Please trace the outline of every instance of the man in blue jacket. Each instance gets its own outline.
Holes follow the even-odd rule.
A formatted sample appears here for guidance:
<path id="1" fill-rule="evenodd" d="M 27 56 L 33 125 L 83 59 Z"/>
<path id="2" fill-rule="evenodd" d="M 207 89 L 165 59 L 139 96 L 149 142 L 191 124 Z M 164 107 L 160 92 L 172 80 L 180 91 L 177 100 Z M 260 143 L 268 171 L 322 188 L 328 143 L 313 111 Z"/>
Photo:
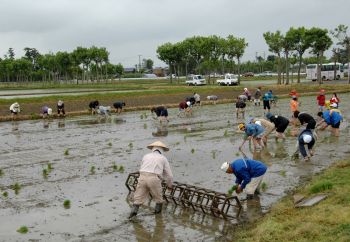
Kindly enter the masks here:
<path id="1" fill-rule="evenodd" d="M 246 132 L 245 133 L 245 134 L 243 142 L 240 146 L 239 149 L 241 150 L 246 140 L 251 139 L 253 140 L 253 144 L 255 149 L 260 146 L 263 147 L 264 147 L 263 142 L 261 142 L 262 137 L 264 132 L 264 128 L 260 125 L 254 123 L 253 125 L 252 123 L 246 124 L 242 123 L 238 125 L 239 130 Z"/>
<path id="2" fill-rule="evenodd" d="M 238 194 L 245 190 L 247 194 L 247 199 L 251 199 L 255 196 L 253 195 L 258 193 L 258 188 L 262 181 L 264 174 L 266 173 L 267 167 L 265 164 L 259 161 L 251 159 L 237 159 L 230 163 L 226 162 L 222 164 L 221 169 L 225 172 L 230 174 L 234 174 L 236 177 L 235 184 L 237 185 L 236 192 Z"/>
<path id="3" fill-rule="evenodd" d="M 343 118 L 340 112 L 335 106 L 337 104 L 332 104 L 330 104 L 334 106 L 331 108 L 335 108 L 334 109 L 323 111 L 325 112 L 320 112 L 319 111 L 318 116 L 322 118 L 321 122 L 320 123 L 319 122 L 317 126 L 324 124 L 321 128 L 321 130 L 323 130 L 329 125 L 331 125 L 332 129 L 332 133 L 336 136 L 339 136 L 339 130 L 340 124 L 343 119 Z"/>

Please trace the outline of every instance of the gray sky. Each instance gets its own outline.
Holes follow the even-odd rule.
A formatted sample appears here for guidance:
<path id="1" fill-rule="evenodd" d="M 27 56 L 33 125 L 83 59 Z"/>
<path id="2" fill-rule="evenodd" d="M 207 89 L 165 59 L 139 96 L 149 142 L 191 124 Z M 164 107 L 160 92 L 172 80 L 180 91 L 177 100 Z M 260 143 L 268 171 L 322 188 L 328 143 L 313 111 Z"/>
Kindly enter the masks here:
<path id="1" fill-rule="evenodd" d="M 23 49 L 27 47 L 36 48 L 41 54 L 60 51 L 71 51 L 78 46 L 89 47 L 93 45 L 100 47 L 106 47 L 110 54 L 110 61 L 115 64 L 120 62 L 126 67 L 133 66 L 138 63 L 139 55 L 143 58 L 151 58 L 154 62 L 155 66 L 166 65 L 156 58 L 156 50 L 158 46 L 167 42 L 174 43 L 196 35 L 204 36 L 217 35 L 225 38 L 231 34 L 237 37 L 244 37 L 249 45 L 242 60 L 253 60 L 256 54 L 263 56 L 269 54 L 267 46 L 262 36 L 263 32 L 280 30 L 284 33 L 291 27 L 317 27 L 333 29 L 340 24 L 350 25 L 349 13 L 350 5 L 350 0 L 210 0 L 65 0 L 0 0 L 0 56 L 5 55 L 9 47 L 15 48 L 16 57 L 23 56 Z"/>

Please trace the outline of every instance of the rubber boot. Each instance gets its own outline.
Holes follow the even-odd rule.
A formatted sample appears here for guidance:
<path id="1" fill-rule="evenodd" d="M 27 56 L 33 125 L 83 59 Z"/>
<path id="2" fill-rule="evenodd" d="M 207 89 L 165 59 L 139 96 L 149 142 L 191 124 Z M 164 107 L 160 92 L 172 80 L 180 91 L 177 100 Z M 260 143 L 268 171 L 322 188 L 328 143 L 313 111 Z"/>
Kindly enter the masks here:
<path id="1" fill-rule="evenodd" d="M 129 218 L 129 219 L 137 215 L 139 207 L 139 205 L 133 205 L 133 206 L 130 213 Z"/>
<path id="2" fill-rule="evenodd" d="M 160 213 L 162 209 L 162 205 L 164 204 L 161 203 L 157 203 L 155 207 L 155 214 L 159 214 Z"/>

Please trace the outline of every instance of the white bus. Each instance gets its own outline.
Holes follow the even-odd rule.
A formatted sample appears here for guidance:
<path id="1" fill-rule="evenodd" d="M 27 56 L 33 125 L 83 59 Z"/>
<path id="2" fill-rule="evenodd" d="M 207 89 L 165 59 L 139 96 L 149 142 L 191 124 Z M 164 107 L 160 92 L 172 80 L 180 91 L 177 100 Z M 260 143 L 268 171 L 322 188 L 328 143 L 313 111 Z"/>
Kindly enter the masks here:
<path id="1" fill-rule="evenodd" d="M 343 64 L 339 63 L 336 63 L 336 68 L 334 66 L 334 63 L 328 63 L 326 64 L 322 64 L 321 71 L 321 79 L 324 80 L 334 80 L 334 70 L 336 69 L 336 78 L 335 79 L 339 79 L 344 78 L 344 68 Z M 310 64 L 306 66 L 306 75 L 307 73 L 306 79 L 309 80 L 316 81 L 317 79 L 317 64 Z"/>

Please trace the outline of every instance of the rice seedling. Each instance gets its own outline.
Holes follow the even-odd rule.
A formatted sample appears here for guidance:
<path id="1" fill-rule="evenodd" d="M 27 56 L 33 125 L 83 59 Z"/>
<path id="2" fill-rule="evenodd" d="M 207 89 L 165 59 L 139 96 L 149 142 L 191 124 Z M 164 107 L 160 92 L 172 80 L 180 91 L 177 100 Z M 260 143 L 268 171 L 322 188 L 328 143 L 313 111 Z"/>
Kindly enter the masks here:
<path id="1" fill-rule="evenodd" d="M 212 158 L 215 159 L 216 157 L 216 151 L 212 150 L 214 151 L 211 151 L 212 155 Z"/>
<path id="2" fill-rule="evenodd" d="M 143 119 L 144 117 L 144 115 L 142 113 L 140 116 L 140 119 Z"/>
<path id="3" fill-rule="evenodd" d="M 122 165 L 120 165 L 118 169 L 119 172 L 122 173 L 124 172 L 124 166 Z"/>
<path id="4" fill-rule="evenodd" d="M 133 143 L 131 142 L 130 141 L 129 145 L 128 145 L 130 149 L 133 148 Z"/>
<path id="5" fill-rule="evenodd" d="M 113 171 L 117 171 L 118 169 L 118 167 L 114 162 L 112 166 L 113 170 Z"/>
<path id="6" fill-rule="evenodd" d="M 147 129 L 147 125 L 146 122 L 143 126 L 144 129 Z"/>
<path id="7" fill-rule="evenodd" d="M 17 228 L 17 232 L 23 234 L 25 234 L 29 231 L 27 227 L 25 226 L 21 226 L 18 230 Z"/>
<path id="8" fill-rule="evenodd" d="M 65 157 L 66 156 L 69 155 L 69 149 L 66 149 L 64 152 Z"/>
<path id="9" fill-rule="evenodd" d="M 91 175 L 95 174 L 95 168 L 96 170 L 95 166 L 91 166 L 90 170 L 90 174 L 93 174 Z"/>
<path id="10" fill-rule="evenodd" d="M 8 196 L 8 192 L 6 191 L 4 192 L 3 192 L 2 196 L 3 194 L 3 197 L 7 198 Z"/>
<path id="11" fill-rule="evenodd" d="M 175 145 L 179 145 L 180 143 L 181 142 L 176 142 Z"/>
<path id="12" fill-rule="evenodd" d="M 48 172 L 51 172 L 53 168 L 51 163 L 49 163 L 48 162 L 47 167 Z"/>
<path id="13" fill-rule="evenodd" d="M 284 177 L 286 177 L 286 171 L 280 171 L 280 175 Z"/>
<path id="14" fill-rule="evenodd" d="M 65 209 L 69 209 L 71 207 L 71 203 L 70 200 L 66 200 L 63 202 L 63 206 Z"/>
<path id="15" fill-rule="evenodd" d="M 235 154 L 237 157 L 241 155 L 239 154 L 241 153 L 237 152 Z"/>
<path id="16" fill-rule="evenodd" d="M 195 149 L 193 147 L 191 150 L 192 155 L 195 151 Z"/>
<path id="17" fill-rule="evenodd" d="M 231 196 L 232 195 L 235 190 L 236 192 L 236 190 L 238 186 L 239 185 L 234 184 L 236 185 L 234 185 L 229 189 L 227 193 L 229 193 L 227 194 Z"/>
<path id="18" fill-rule="evenodd" d="M 268 186 L 267 187 L 267 183 L 263 182 L 262 182 L 261 186 L 261 190 L 264 191 L 266 191 Z"/>
<path id="19" fill-rule="evenodd" d="M 42 173 L 44 178 L 46 179 L 48 176 L 48 170 L 47 169 L 43 169 Z"/>
<path id="20" fill-rule="evenodd" d="M 0 169 L 0 177 L 4 175 L 4 173 L 2 169 Z"/>
<path id="21" fill-rule="evenodd" d="M 224 135 L 224 137 L 227 137 L 228 135 L 228 130 L 225 130 Z"/>
<path id="22" fill-rule="evenodd" d="M 112 146 L 112 142 L 109 142 L 108 145 L 109 146 L 111 147 Z"/>
<path id="23" fill-rule="evenodd" d="M 10 187 L 14 190 L 14 191 L 16 195 L 18 195 L 21 188 L 21 186 L 17 183 L 15 183 L 15 184 Z"/>
<path id="24" fill-rule="evenodd" d="M 146 119 L 148 117 L 147 113 L 143 113 L 144 118 Z"/>

